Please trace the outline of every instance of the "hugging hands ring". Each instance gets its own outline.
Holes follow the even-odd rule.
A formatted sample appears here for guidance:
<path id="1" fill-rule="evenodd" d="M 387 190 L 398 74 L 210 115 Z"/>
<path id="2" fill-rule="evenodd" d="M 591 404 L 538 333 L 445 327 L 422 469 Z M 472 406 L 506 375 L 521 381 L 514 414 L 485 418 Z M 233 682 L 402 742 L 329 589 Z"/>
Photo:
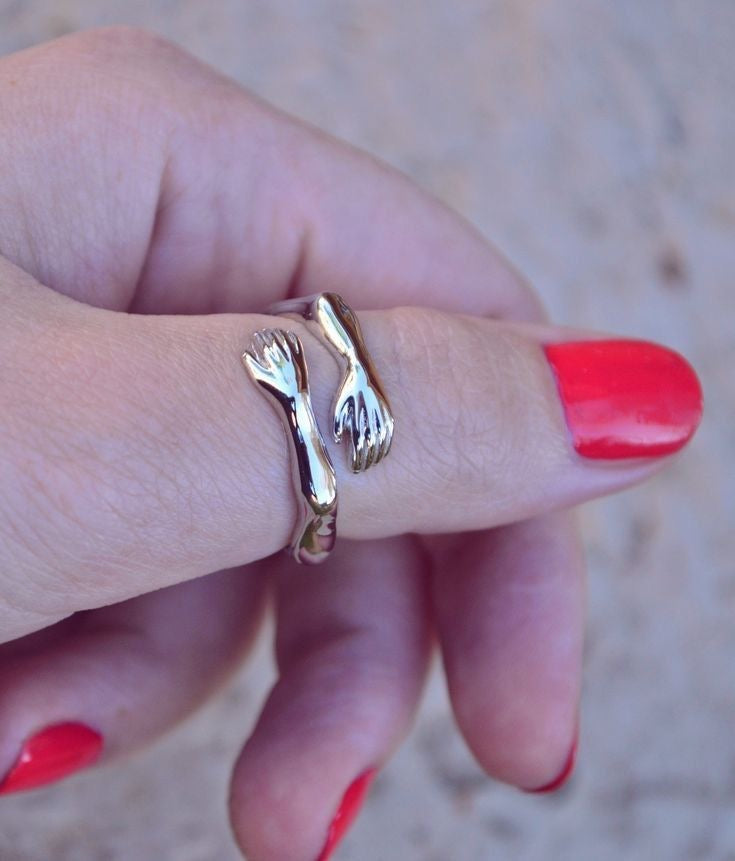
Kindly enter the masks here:
<path id="1" fill-rule="evenodd" d="M 266 329 L 254 334 L 251 347 L 242 354 L 242 361 L 253 381 L 258 384 L 279 413 L 290 440 L 293 485 L 299 502 L 299 516 L 291 538 L 290 552 L 297 561 L 308 564 L 322 563 L 333 548 L 336 538 L 336 520 L 337 506 L 336 475 L 312 408 L 308 380 L 308 371 L 302 344 L 295 333 L 279 329 Z M 306 299 L 281 303 L 271 308 L 271 313 L 287 315 L 296 313 L 308 320 L 315 320 L 328 341 L 346 361 L 346 368 L 334 400 L 333 411 L 333 435 L 337 443 L 346 432 L 351 442 L 350 462 L 353 473 L 364 471 L 387 455 L 391 445 L 394 422 L 389 405 L 366 347 L 357 317 L 341 297 L 333 293 L 323 293 Z"/>
<path id="2" fill-rule="evenodd" d="M 346 433 L 350 443 L 349 464 L 353 473 L 363 472 L 387 456 L 392 443 L 394 420 L 388 400 L 366 347 L 359 323 L 353 311 L 338 294 L 328 292 L 304 298 L 277 303 L 269 309 L 269 313 L 287 316 L 299 316 L 305 320 L 317 322 L 322 335 L 345 361 L 346 365 L 333 405 L 333 437 L 338 444 Z"/>

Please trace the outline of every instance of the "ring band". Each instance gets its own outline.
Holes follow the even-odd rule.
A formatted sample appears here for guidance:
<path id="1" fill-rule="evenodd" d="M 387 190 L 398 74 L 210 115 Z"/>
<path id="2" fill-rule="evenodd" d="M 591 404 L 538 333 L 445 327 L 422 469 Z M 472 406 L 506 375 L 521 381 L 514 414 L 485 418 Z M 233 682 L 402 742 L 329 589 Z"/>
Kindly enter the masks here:
<path id="1" fill-rule="evenodd" d="M 301 342 L 293 332 L 277 329 L 264 329 L 253 336 L 251 347 L 242 354 L 242 361 L 250 376 L 276 409 L 283 422 L 291 448 L 292 479 L 299 505 L 299 514 L 290 545 L 290 552 L 297 561 L 306 564 L 316 564 L 324 560 L 332 549 L 336 539 L 337 496 L 335 471 L 316 421 L 310 398 L 307 367 Z"/>
<path id="2" fill-rule="evenodd" d="M 344 361 L 344 373 L 333 403 L 333 433 L 335 442 L 339 443 L 345 434 L 350 439 L 349 466 L 354 473 L 363 472 L 386 457 L 391 447 L 395 421 L 386 395 L 366 346 L 358 320 L 354 312 L 338 294 L 326 292 L 311 296 L 277 303 L 269 308 L 267 313 L 288 316 L 299 316 L 308 322 L 313 321 L 318 325 L 320 333 Z"/>

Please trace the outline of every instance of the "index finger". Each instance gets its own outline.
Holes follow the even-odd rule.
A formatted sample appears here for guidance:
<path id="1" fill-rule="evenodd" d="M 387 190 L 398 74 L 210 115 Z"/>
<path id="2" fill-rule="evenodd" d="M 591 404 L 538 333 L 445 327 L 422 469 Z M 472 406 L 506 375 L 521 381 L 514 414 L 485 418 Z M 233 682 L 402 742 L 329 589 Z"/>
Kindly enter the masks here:
<path id="1" fill-rule="evenodd" d="M 15 85 L 4 89 L 0 156 L 9 169 L 0 178 L 0 192 L 8 211 L 25 213 L 25 220 L 0 221 L 0 249 L 9 259 L 52 288 L 102 307 L 157 313 L 194 313 L 258 311 L 287 296 L 334 290 L 357 308 L 381 308 L 407 304 L 510 318 L 536 316 L 537 298 L 499 253 L 469 223 L 387 165 L 275 109 L 165 40 L 140 30 L 113 28 L 74 34 L 1 60 L 0 79 L 12 79 Z M 58 166 L 51 176 L 46 168 L 52 158 Z M 33 176 L 43 176 L 43 182 L 27 183 Z"/>

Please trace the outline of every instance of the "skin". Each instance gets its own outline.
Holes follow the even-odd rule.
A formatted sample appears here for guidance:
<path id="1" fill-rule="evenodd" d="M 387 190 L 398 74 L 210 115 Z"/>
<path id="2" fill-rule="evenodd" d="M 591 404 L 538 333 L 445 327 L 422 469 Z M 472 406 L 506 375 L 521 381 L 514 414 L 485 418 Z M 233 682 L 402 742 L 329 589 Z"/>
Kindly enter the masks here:
<path id="1" fill-rule="evenodd" d="M 552 781 L 566 761 L 577 723 L 583 620 L 583 562 L 568 506 L 646 478 L 668 461 L 588 462 L 574 454 L 541 342 L 581 336 L 546 324 L 539 300 L 500 255 L 463 220 L 384 165 L 280 113 L 171 45 L 141 31 L 113 29 L 77 34 L 0 60 L 0 303 L 0 644 L 0 772 L 8 770 L 28 733 L 57 720 L 86 721 L 106 736 L 103 763 L 157 738 L 217 689 L 248 652 L 269 601 L 276 612 L 276 653 L 280 675 L 233 769 L 229 810 L 235 836 L 251 861 L 306 861 L 317 856 L 340 796 L 359 773 L 385 763 L 412 725 L 434 647 L 441 650 L 457 726 L 481 766 L 494 778 L 528 789 Z M 337 549 L 322 567 L 306 572 L 281 554 L 296 517 L 286 448 L 277 416 L 245 374 L 238 358 L 254 331 L 280 322 L 256 312 L 281 298 L 332 289 L 354 306 L 397 418 L 391 457 L 364 475 L 353 476 L 330 440 L 340 493 Z M 339 369 L 304 327 L 293 323 L 307 350 L 317 419 L 326 428 Z"/>

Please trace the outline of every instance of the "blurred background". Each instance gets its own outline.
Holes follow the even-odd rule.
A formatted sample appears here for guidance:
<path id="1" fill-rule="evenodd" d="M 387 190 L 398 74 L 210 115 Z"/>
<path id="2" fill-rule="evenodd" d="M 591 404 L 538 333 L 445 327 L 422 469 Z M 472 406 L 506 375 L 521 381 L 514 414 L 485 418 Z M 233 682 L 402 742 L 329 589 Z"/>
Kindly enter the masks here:
<path id="1" fill-rule="evenodd" d="M 532 797 L 492 782 L 479 771 L 454 730 L 440 674 L 435 671 L 416 727 L 394 761 L 380 774 L 361 817 L 337 857 L 346 861 L 541 861 L 734 860 L 735 843 L 735 289 L 735 2 L 726 0 L 321 0 L 0 0 L 0 54 L 82 28 L 109 23 L 141 24 L 171 38 L 275 103 L 398 166 L 477 224 L 528 275 L 560 322 L 663 341 L 689 356 L 705 383 L 705 421 L 694 442 L 669 471 L 643 487 L 586 507 L 583 512 L 590 568 L 590 603 L 579 766 L 571 785 L 555 797 Z M 229 770 L 273 679 L 266 629 L 253 662 L 212 702 L 165 739 L 119 764 L 77 776 L 62 786 L 7 799 L 0 806 L 0 861 L 237 861 L 224 809 Z"/>

